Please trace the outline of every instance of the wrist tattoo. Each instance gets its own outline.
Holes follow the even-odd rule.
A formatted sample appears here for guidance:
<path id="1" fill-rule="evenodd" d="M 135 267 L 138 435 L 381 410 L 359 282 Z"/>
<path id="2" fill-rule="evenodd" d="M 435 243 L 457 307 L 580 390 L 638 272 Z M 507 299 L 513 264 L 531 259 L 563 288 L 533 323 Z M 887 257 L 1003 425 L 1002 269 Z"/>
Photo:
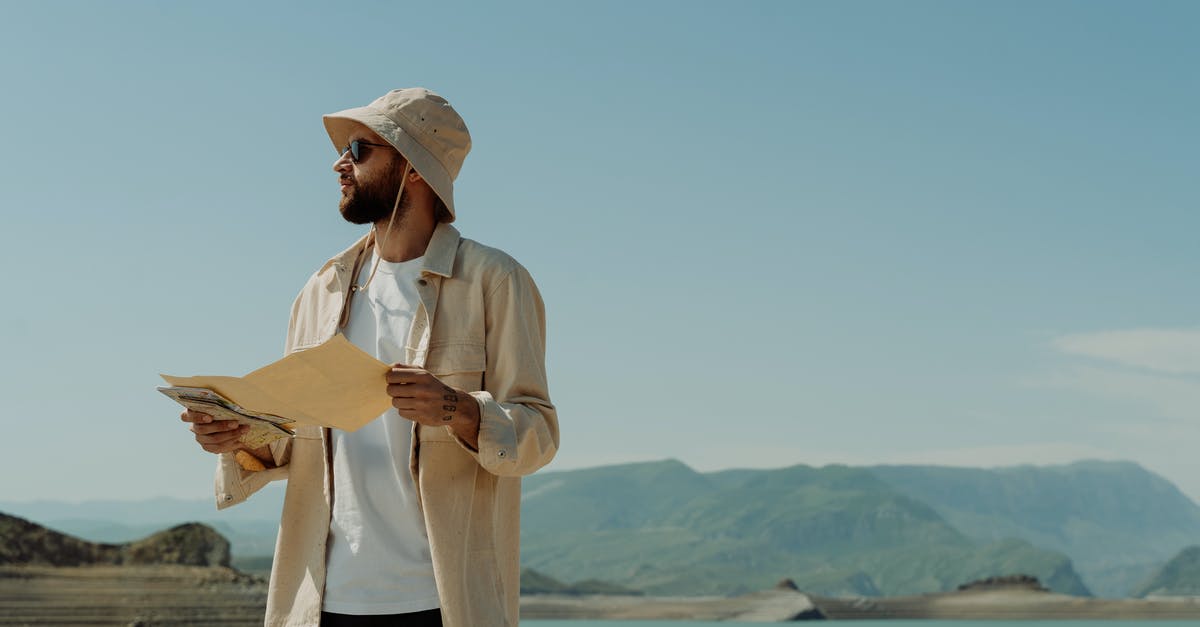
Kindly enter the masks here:
<path id="1" fill-rule="evenodd" d="M 450 412 L 449 414 L 442 417 L 443 422 L 450 422 L 453 418 L 453 414 L 457 412 L 457 405 L 459 398 L 456 390 L 448 386 L 444 386 L 444 391 L 443 400 L 449 403 L 442 406 L 443 411 Z"/>

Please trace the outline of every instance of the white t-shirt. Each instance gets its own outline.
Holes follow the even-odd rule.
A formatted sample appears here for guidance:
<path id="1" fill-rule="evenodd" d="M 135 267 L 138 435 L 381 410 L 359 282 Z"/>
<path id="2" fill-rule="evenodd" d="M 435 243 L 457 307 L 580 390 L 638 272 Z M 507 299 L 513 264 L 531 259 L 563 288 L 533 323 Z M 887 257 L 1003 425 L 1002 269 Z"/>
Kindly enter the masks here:
<path id="1" fill-rule="evenodd" d="M 332 430 L 334 498 L 328 545 L 324 611 L 346 614 L 389 614 L 421 611 L 440 607 L 431 561 L 429 543 L 409 467 L 413 424 L 392 409 L 354 433 Z M 404 352 L 412 321 L 420 301 L 416 286 L 423 258 L 400 262 L 382 261 L 366 291 L 354 294 L 346 336 L 355 345 L 386 363 L 405 362 Z M 365 262 L 357 282 L 360 286 L 369 277 L 375 258 L 373 253 Z"/>

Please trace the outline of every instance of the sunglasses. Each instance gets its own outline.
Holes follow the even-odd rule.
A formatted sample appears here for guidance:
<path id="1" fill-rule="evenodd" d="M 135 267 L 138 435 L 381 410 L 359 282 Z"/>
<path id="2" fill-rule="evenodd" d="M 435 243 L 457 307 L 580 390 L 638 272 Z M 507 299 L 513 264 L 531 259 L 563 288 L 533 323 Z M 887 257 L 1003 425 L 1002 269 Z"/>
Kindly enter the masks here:
<path id="1" fill-rule="evenodd" d="M 389 146 L 391 145 L 374 143 L 359 140 L 355 140 L 348 143 L 350 144 L 339 151 L 339 157 L 344 155 L 348 152 L 350 153 L 352 162 L 357 163 L 360 161 L 361 151 L 361 146 L 391 147 Z"/>

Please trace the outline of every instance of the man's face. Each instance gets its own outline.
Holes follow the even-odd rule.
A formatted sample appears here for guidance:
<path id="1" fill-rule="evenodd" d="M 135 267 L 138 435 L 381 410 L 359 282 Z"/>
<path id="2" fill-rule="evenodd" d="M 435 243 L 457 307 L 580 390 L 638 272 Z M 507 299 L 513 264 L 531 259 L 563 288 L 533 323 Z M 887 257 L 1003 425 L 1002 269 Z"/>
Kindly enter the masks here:
<path id="1" fill-rule="evenodd" d="M 348 221 L 355 224 L 375 223 L 391 215 L 400 185 L 404 162 L 397 151 L 365 127 L 352 133 L 347 141 L 359 141 L 359 159 L 355 161 L 350 151 L 341 154 L 332 167 L 338 173 L 342 196 L 339 205 L 340 214 Z M 397 212 L 396 220 L 400 222 L 408 205 L 407 193 Z M 385 144 L 380 146 L 367 144 Z"/>

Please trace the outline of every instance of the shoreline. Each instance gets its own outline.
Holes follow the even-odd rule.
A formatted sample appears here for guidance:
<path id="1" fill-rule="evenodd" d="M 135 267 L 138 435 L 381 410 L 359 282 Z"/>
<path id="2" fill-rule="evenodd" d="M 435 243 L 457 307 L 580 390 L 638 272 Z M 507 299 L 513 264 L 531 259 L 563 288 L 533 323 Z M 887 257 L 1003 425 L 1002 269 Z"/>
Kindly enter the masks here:
<path id="1" fill-rule="evenodd" d="M 1107 599 L 1073 596 L 1021 587 L 981 589 L 907 596 L 839 598 L 814 596 L 791 590 L 772 590 L 736 597 L 637 597 L 545 595 L 524 595 L 521 599 L 521 618 L 539 619 L 646 620 L 673 620 L 779 622 L 803 620 L 883 620 L 894 619 L 953 620 L 1060 620 L 1065 619 L 1200 620 L 1200 597 L 1163 597 L 1143 599 Z"/>
<path id="2" fill-rule="evenodd" d="M 813 619 L 848 620 L 897 619 L 1046 619 L 1200 620 L 1200 597 L 1162 597 L 1143 599 L 1106 599 L 1071 596 L 1023 586 L 993 586 L 913 596 L 839 598 L 814 596 L 790 589 L 773 589 L 735 597 L 629 596 L 591 595 L 580 596 L 541 594 L 520 597 L 522 619 L 667 620 L 782 622 Z M 158 566 L 88 566 L 66 567 L 0 565 L 0 624 L 55 625 L 85 621 L 94 624 L 262 625 L 267 583 L 259 577 L 220 567 Z"/>

